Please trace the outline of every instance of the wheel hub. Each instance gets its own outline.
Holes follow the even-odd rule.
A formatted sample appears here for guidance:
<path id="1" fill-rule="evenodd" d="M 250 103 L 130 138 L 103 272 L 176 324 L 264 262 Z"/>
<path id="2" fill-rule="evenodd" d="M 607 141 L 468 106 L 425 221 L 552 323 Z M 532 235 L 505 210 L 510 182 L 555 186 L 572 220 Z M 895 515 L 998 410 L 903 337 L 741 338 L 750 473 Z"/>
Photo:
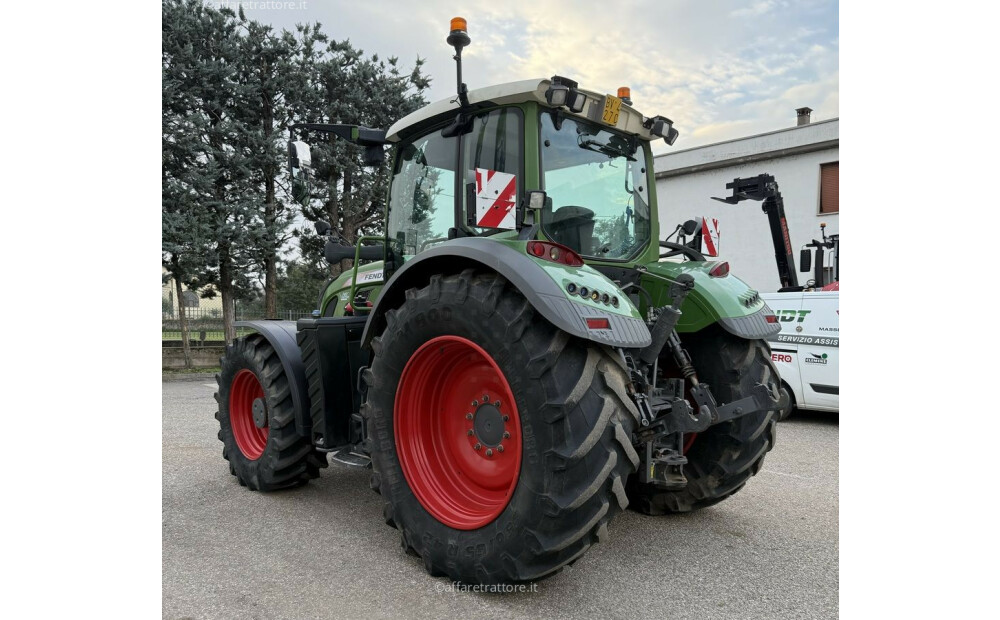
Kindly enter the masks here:
<path id="1" fill-rule="evenodd" d="M 479 442 L 486 446 L 493 447 L 497 447 L 501 443 L 505 429 L 504 424 L 500 410 L 492 404 L 484 404 L 479 406 L 474 415 L 473 425 L 474 435 Z"/>
<path id="2" fill-rule="evenodd" d="M 268 417 L 265 402 L 263 398 L 257 398 L 253 401 L 252 408 L 253 422 L 257 428 L 262 429 L 268 426 Z"/>

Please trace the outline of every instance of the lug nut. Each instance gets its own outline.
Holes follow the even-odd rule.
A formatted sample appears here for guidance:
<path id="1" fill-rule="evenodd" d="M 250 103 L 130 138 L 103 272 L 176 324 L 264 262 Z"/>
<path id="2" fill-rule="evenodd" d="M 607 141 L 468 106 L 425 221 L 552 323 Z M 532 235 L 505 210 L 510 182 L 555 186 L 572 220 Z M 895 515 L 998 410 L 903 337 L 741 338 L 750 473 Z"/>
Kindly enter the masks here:
<path id="1" fill-rule="evenodd" d="M 505 422 L 509 421 L 509 417 L 508 415 L 504 415 L 502 419 L 503 419 L 504 423 Z"/>
<path id="2" fill-rule="evenodd" d="M 482 399 L 484 403 L 488 403 L 490 399 L 488 395 L 489 394 L 484 394 Z"/>
<path id="3" fill-rule="evenodd" d="M 504 439 L 509 439 L 510 437 L 510 433 L 506 431 L 504 431 L 503 436 Z"/>
<path id="4" fill-rule="evenodd" d="M 471 413 L 467 413 L 466 416 L 465 416 L 467 420 L 472 420 L 473 418 L 473 414 Z"/>
<path id="5" fill-rule="evenodd" d="M 471 406 L 475 408 L 476 407 L 478 407 L 479 403 L 478 401 L 474 400 L 473 402 L 472 400 Z"/>
<path id="6" fill-rule="evenodd" d="M 485 454 L 486 454 L 487 457 L 492 457 L 493 455 L 493 450 L 491 449 L 487 449 Z"/>
<path id="7" fill-rule="evenodd" d="M 495 407 L 500 408 L 501 406 L 501 402 L 500 400 L 496 400 L 494 404 Z"/>
<path id="8" fill-rule="evenodd" d="M 499 452 L 503 452 L 504 450 L 504 446 L 501 444 L 497 446 L 497 451 Z"/>
<path id="9" fill-rule="evenodd" d="M 481 445 L 480 443 L 476 443 L 474 446 L 474 449 L 478 451 L 479 450 L 480 450 L 482 446 Z"/>
<path id="10" fill-rule="evenodd" d="M 474 431 L 471 429 L 470 428 L 467 432 L 468 437 L 469 436 L 473 436 L 474 435 Z"/>

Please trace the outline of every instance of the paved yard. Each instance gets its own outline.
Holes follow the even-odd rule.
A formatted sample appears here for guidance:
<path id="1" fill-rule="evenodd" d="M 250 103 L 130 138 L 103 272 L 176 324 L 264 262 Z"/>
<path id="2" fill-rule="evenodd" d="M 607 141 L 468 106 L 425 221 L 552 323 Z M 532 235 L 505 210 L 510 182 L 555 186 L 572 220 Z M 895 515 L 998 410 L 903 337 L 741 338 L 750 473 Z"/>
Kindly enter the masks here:
<path id="1" fill-rule="evenodd" d="M 368 489 L 368 471 L 331 464 L 318 479 L 300 489 L 268 494 L 253 493 L 238 485 L 221 456 L 212 379 L 163 382 L 163 613 L 165 618 L 459 618 L 463 619 L 605 617 L 630 618 L 834 618 L 838 610 L 838 417 L 798 414 L 779 425 L 777 446 L 767 458 L 762 472 L 734 497 L 710 509 L 684 516 L 650 517 L 629 511 L 612 521 L 610 542 L 594 546 L 575 566 L 537 584 L 537 592 L 502 594 L 454 592 L 448 580 L 427 575 L 420 560 L 401 551 L 397 532 L 382 523 L 380 499 Z"/>

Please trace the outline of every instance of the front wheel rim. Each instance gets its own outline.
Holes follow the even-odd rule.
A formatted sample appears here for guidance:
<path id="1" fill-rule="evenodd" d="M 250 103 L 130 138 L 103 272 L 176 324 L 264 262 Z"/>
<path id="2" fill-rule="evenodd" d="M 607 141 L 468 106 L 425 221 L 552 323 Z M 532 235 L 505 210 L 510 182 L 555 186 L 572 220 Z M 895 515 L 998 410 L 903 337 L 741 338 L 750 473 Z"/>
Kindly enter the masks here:
<path id="1" fill-rule="evenodd" d="M 235 376 L 230 387 L 229 406 L 230 421 L 234 437 L 238 447 L 245 457 L 250 460 L 257 460 L 263 453 L 266 446 L 269 433 L 269 425 L 259 428 L 255 424 L 253 417 L 253 404 L 256 399 L 264 399 L 265 395 L 262 387 L 254 372 L 248 369 L 242 369 Z"/>
<path id="2" fill-rule="evenodd" d="M 437 520 L 455 529 L 470 530 L 484 526 L 496 519 L 509 503 L 518 482 L 522 452 L 520 421 L 513 394 L 500 368 L 486 351 L 468 339 L 452 335 L 433 338 L 420 347 L 410 358 L 401 375 L 394 406 L 394 431 L 401 468 L 410 488 L 422 506 Z"/>

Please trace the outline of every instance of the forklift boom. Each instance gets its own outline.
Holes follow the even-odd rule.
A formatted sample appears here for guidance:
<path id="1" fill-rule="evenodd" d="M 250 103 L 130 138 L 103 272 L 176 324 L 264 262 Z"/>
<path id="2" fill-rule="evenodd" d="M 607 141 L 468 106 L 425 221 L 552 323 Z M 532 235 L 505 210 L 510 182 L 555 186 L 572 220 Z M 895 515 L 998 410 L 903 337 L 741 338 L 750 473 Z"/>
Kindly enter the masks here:
<path id="1" fill-rule="evenodd" d="M 767 214 L 769 223 L 781 287 L 779 291 L 799 288 L 794 259 L 781 193 L 773 176 L 768 174 L 762 174 L 748 179 L 736 178 L 733 182 L 727 183 L 726 188 L 734 190 L 732 196 L 712 199 L 735 205 L 744 199 L 763 201 L 762 210 Z"/>

